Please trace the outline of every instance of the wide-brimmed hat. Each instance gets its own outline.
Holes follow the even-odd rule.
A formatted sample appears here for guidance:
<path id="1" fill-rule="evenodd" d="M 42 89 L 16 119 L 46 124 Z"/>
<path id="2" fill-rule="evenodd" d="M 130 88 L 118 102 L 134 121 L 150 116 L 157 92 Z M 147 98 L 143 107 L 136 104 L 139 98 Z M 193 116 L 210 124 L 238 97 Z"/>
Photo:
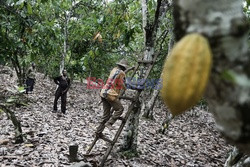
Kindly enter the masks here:
<path id="1" fill-rule="evenodd" d="M 127 69 L 128 65 L 128 61 L 124 59 L 121 60 L 117 63 L 116 64 L 121 66 Z"/>

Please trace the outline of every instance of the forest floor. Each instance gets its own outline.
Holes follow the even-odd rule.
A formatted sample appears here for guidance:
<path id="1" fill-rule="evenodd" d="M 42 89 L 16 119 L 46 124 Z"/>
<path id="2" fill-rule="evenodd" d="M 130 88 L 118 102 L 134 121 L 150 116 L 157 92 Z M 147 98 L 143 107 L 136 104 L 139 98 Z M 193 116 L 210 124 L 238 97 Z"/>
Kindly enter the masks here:
<path id="1" fill-rule="evenodd" d="M 99 90 L 88 89 L 86 84 L 78 82 L 73 82 L 68 94 L 67 101 L 67 114 L 61 117 L 52 112 L 53 103 L 56 86 L 51 79 L 45 78 L 43 74 L 38 73 L 36 85 L 32 94 L 25 95 L 30 101 L 27 106 L 23 106 L 15 109 L 16 116 L 20 120 L 25 138 L 24 143 L 18 144 L 14 144 L 14 128 L 11 122 L 7 117 L 5 113 L 0 113 L 0 166 L 17 166 L 30 167 L 41 166 L 45 167 L 54 166 L 69 166 L 75 164 L 69 162 L 67 156 L 69 153 L 69 145 L 74 144 L 79 145 L 78 153 L 79 157 L 83 157 L 88 147 L 94 138 L 95 129 L 102 114 L 102 105 L 100 105 Z M 138 148 L 139 156 L 128 159 L 121 154 L 113 150 L 108 158 L 106 162 L 106 166 L 113 167 L 121 167 L 125 166 L 136 167 L 160 167 L 158 166 L 171 167 L 181 166 L 190 167 L 218 167 L 223 165 L 229 153 L 232 149 L 232 146 L 228 145 L 217 130 L 213 116 L 208 112 L 196 107 L 172 120 L 166 133 L 162 134 L 158 132 L 162 125 L 161 124 L 166 116 L 166 109 L 161 102 L 157 102 L 153 112 L 154 120 L 148 120 L 141 118 L 140 123 L 138 141 Z M 107 144 L 100 139 L 92 150 L 91 156 L 85 157 L 94 167 L 105 152 Z M 0 74 L 0 89 L 4 90 L 13 89 L 16 84 L 16 79 L 15 75 L 11 78 L 9 74 Z M 103 133 L 110 137 L 115 135 L 115 131 L 110 131 L 105 129 Z M 115 146 L 116 149 L 122 142 L 122 134 Z M 127 101 L 122 101 L 126 109 L 129 104 Z M 119 125 L 119 121 L 113 126 L 117 129 Z"/>

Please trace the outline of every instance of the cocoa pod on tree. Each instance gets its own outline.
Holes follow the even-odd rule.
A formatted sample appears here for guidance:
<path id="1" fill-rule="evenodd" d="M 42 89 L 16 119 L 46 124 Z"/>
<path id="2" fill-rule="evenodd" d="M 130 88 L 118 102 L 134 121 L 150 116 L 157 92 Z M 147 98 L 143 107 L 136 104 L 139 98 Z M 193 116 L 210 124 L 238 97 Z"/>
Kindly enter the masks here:
<path id="1" fill-rule="evenodd" d="M 177 0 L 173 1 L 174 31 L 176 41 L 180 40 L 185 35 L 191 33 L 200 33 L 208 39 L 212 50 L 213 58 L 213 62 L 212 69 L 207 89 L 205 93 L 205 97 L 208 101 L 209 107 L 215 118 L 218 129 L 226 139 L 227 141 L 236 146 L 242 151 L 250 155 L 250 73 L 250 61 L 248 43 L 247 44 L 249 26 L 245 19 L 242 8 L 243 3 L 242 1 L 228 0 Z"/>
<path id="2" fill-rule="evenodd" d="M 170 109 L 170 111 L 174 116 L 180 114 L 191 107 L 195 105 L 201 98 L 206 87 L 208 80 L 211 68 L 212 60 L 212 56 L 210 47 L 208 41 L 201 35 L 197 33 L 192 33 L 183 37 L 174 47 L 170 53 L 165 63 L 162 74 L 162 86 L 161 95 L 164 101 Z"/>

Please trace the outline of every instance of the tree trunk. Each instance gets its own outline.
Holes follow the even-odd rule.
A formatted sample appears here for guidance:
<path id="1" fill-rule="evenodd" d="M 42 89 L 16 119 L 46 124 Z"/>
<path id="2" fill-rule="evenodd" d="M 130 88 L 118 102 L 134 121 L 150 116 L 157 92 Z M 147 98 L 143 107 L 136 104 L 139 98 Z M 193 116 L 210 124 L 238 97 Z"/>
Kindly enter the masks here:
<path id="1" fill-rule="evenodd" d="M 142 18 L 144 34 L 144 49 L 145 47 L 144 53 L 143 60 L 149 61 L 153 60 L 153 56 L 155 51 L 154 46 L 157 31 L 159 23 L 159 19 L 160 17 L 164 12 L 163 8 L 165 9 L 168 4 L 167 0 L 158 0 L 157 3 L 157 8 L 155 13 L 155 17 L 153 21 L 148 19 L 149 17 L 148 18 L 147 2 L 146 0 L 142 0 L 141 2 L 142 6 Z M 127 146 L 130 146 L 125 149 L 130 150 L 133 152 L 136 151 L 137 144 L 130 144 L 132 143 L 136 143 L 137 141 L 138 129 L 139 123 L 139 119 L 140 111 L 137 111 L 137 108 L 140 109 L 141 107 L 136 107 L 135 111 L 136 111 L 131 113 L 127 124 L 131 126 L 126 126 L 125 132 L 125 136 L 126 136 L 123 142 L 123 146 L 129 145 Z M 145 66 L 138 70 L 139 73 L 140 71 L 139 77 L 144 78 L 149 65 L 145 65 Z M 133 127 L 134 128 L 133 133 L 131 133 L 131 127 Z M 140 105 L 139 101 L 138 102 Z"/>
<path id="2" fill-rule="evenodd" d="M 128 119 L 128 122 L 126 128 L 126 133 L 123 138 L 123 144 L 121 148 L 121 151 L 128 151 L 132 153 L 137 153 L 137 140 L 138 132 L 139 118 L 141 107 L 140 109 L 141 105 L 139 99 L 138 100 L 135 104 L 135 105 L 129 107 L 132 107 L 132 113 Z M 132 115 L 134 116 L 131 116 Z"/>
<path id="3" fill-rule="evenodd" d="M 14 126 L 15 130 L 15 143 L 21 143 L 23 142 L 23 138 L 21 125 L 20 121 L 18 121 L 14 113 L 15 112 L 13 112 L 7 108 L 4 104 L 0 104 L 0 109 L 4 111 L 7 115 L 7 116 L 12 122 Z"/>
<path id="4" fill-rule="evenodd" d="M 67 46 L 68 30 L 68 26 L 69 16 L 66 10 L 65 14 L 65 18 L 64 33 L 64 37 L 63 48 L 63 52 L 61 56 L 60 69 L 60 73 L 62 73 L 62 72 L 65 67 L 65 58 L 67 54 Z"/>
<path id="5" fill-rule="evenodd" d="M 144 45 L 146 42 L 146 32 L 147 18 L 148 13 L 147 8 L 147 0 L 141 0 L 142 10 L 142 20 L 143 30 L 144 34 L 143 32 L 144 36 Z"/>
<path id="6" fill-rule="evenodd" d="M 160 92 L 160 88 L 154 90 L 150 99 L 147 103 L 144 103 L 144 106 L 142 108 L 143 113 L 143 117 L 148 118 L 153 118 L 152 113 L 156 100 Z M 168 50 L 169 53 L 172 48 L 174 43 L 173 37 L 172 33 L 169 41 Z"/>
<path id="7" fill-rule="evenodd" d="M 206 95 L 209 105 L 210 110 L 214 114 L 218 128 L 222 134 L 230 143 L 235 145 L 243 152 L 250 154 L 250 88 L 249 84 L 250 72 L 250 61 L 247 44 L 248 32 L 249 29 L 246 20 L 245 22 L 242 7 L 243 1 L 227 0 L 212 0 L 208 1 L 200 0 L 174 0 L 174 23 L 176 40 L 178 40 L 188 33 L 193 32 L 198 32 L 206 36 L 210 43 L 213 54 L 213 65 Z"/>
<path id="8" fill-rule="evenodd" d="M 143 113 L 144 113 L 143 116 L 143 117 L 148 118 L 150 118 L 150 115 L 153 115 L 151 114 L 155 103 L 160 91 L 159 89 L 155 89 L 152 94 L 151 98 L 150 99 L 146 104 L 145 102 L 145 105 Z"/>
<path id="9" fill-rule="evenodd" d="M 136 106 L 134 110 L 131 113 L 128 120 L 127 125 L 125 128 L 125 134 L 123 139 L 123 143 L 121 149 L 121 151 L 137 152 L 137 140 L 139 121 L 139 115 L 140 111 L 136 111 L 138 107 Z M 147 31 L 146 33 L 147 21 L 147 16 L 148 14 L 146 0 L 142 0 L 141 2 L 142 6 L 142 21 L 144 33 L 144 41 L 146 46 L 146 37 Z M 145 48 L 144 55 L 144 60 L 148 58 L 151 58 L 152 61 L 152 55 L 148 54 L 147 48 L 146 50 Z M 140 76 L 142 76 L 145 74 L 145 70 L 139 68 Z"/>
<path id="10" fill-rule="evenodd" d="M 15 70 L 16 74 L 18 78 L 18 85 L 21 86 L 24 84 L 24 75 L 20 64 L 18 58 L 17 53 L 18 55 L 18 52 L 14 52 L 11 59 L 12 64 Z"/>

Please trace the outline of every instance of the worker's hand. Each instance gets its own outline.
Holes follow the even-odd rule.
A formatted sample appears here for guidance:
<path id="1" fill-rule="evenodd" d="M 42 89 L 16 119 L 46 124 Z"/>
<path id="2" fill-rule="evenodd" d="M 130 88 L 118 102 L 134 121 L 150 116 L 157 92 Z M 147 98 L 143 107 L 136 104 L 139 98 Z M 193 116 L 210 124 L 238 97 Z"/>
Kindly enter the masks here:
<path id="1" fill-rule="evenodd" d="M 136 90 L 143 90 L 144 89 L 144 85 L 142 84 L 143 85 L 129 83 L 126 83 L 126 87 L 129 89 Z"/>

